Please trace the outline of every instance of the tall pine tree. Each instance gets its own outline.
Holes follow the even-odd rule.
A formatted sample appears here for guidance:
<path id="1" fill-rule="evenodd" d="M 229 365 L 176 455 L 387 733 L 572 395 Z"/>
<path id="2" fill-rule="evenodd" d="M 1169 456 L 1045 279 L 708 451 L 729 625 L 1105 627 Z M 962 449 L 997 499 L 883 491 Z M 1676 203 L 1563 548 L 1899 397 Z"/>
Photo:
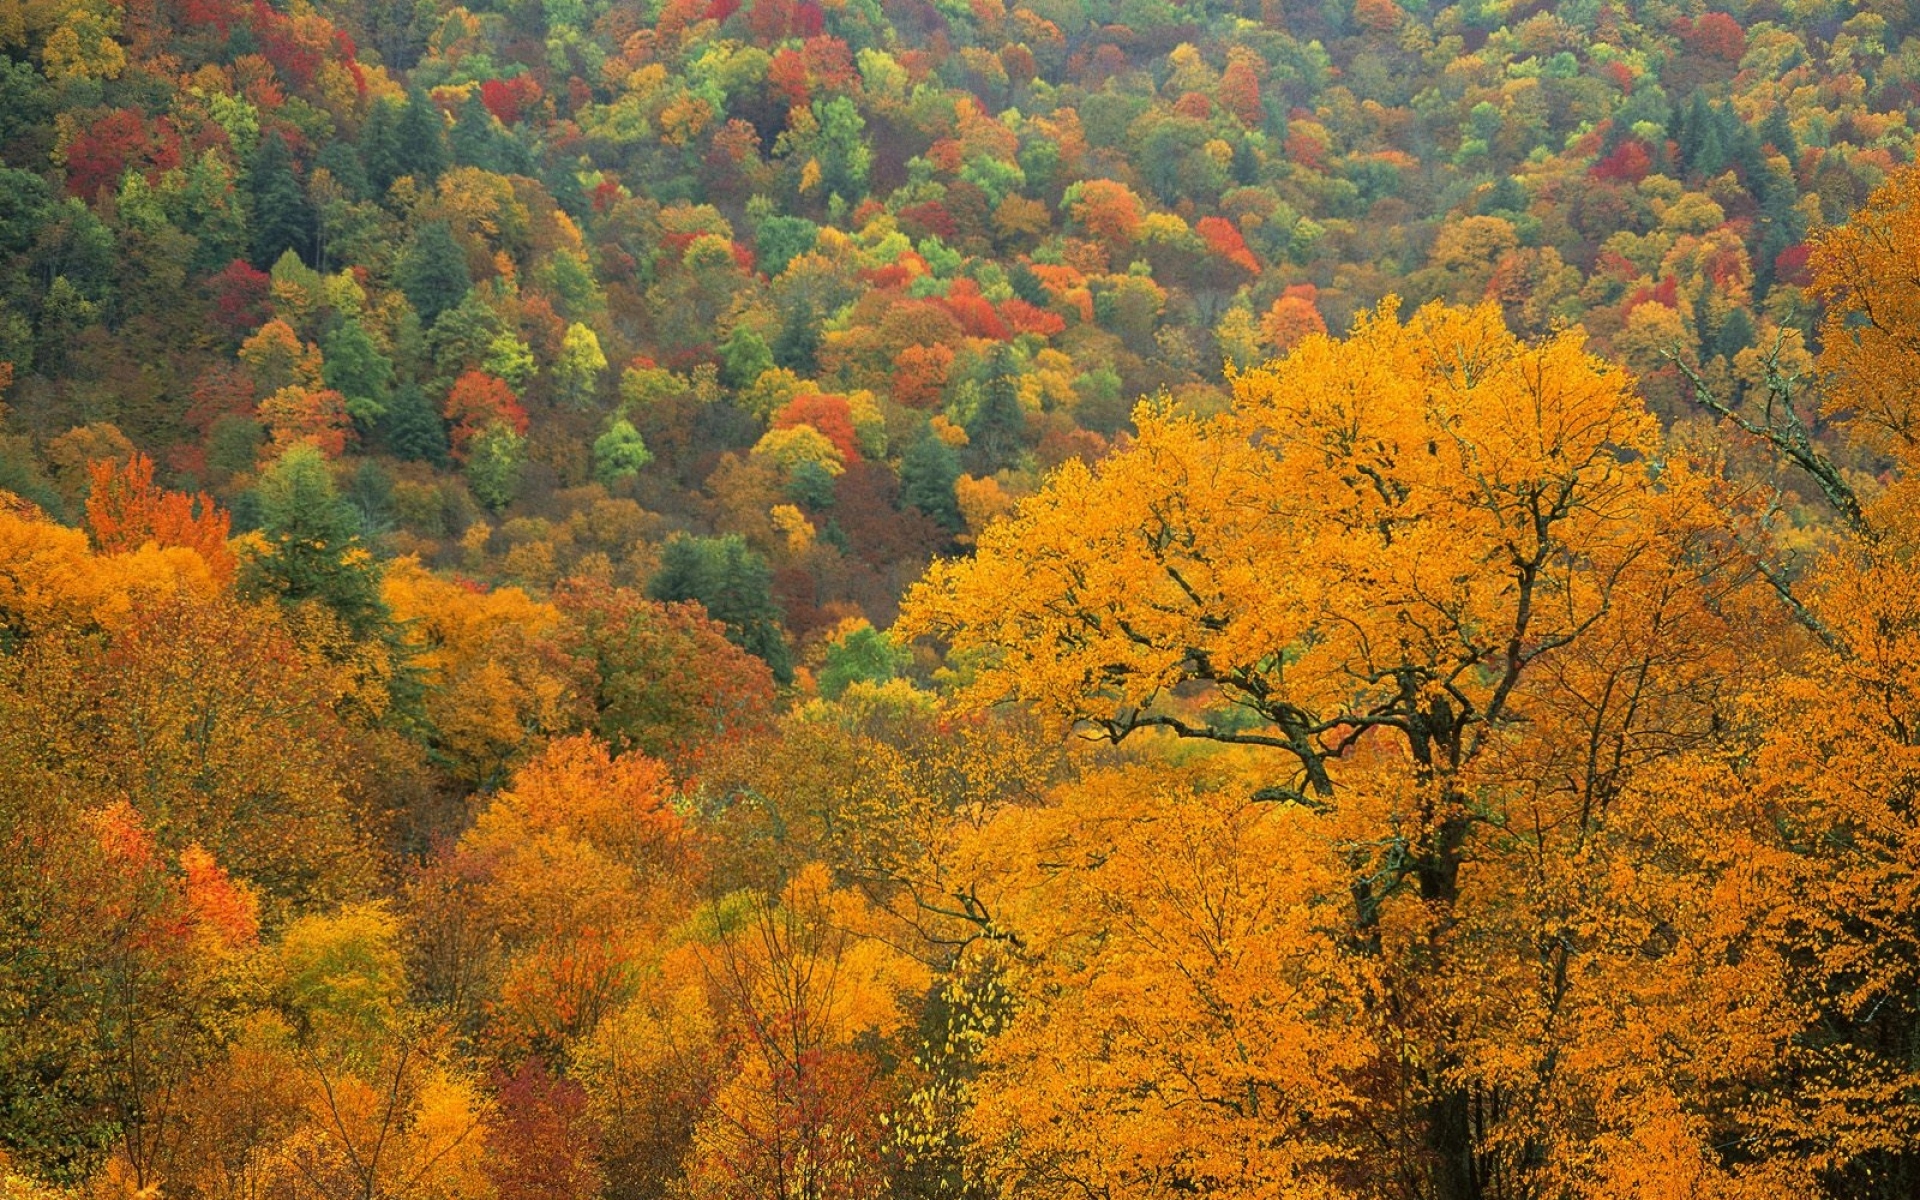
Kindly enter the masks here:
<path id="1" fill-rule="evenodd" d="M 268 269 L 290 248 L 304 261 L 311 262 L 313 217 L 309 201 L 295 174 L 292 154 L 283 136 L 276 131 L 263 138 L 254 157 L 249 177 L 251 207 L 252 263 L 259 269 Z"/>

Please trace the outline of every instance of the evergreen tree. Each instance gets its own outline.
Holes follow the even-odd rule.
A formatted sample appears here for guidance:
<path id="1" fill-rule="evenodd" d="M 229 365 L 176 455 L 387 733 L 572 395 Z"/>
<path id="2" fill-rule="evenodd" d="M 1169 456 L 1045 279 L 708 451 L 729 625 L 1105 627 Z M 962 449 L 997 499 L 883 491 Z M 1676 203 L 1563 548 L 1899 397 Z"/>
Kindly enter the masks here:
<path id="1" fill-rule="evenodd" d="M 1759 129 L 1762 142 L 1773 147 L 1775 151 L 1785 157 L 1794 168 L 1798 168 L 1800 149 L 1789 118 L 1784 106 L 1776 106 Z"/>
<path id="2" fill-rule="evenodd" d="M 1004 343 L 996 344 L 990 357 L 987 375 L 981 386 L 979 403 L 966 427 L 970 442 L 983 466 L 991 470 L 1007 465 L 1018 451 L 1026 426 L 1026 416 L 1018 397 L 1018 375 L 1010 347 Z"/>
<path id="3" fill-rule="evenodd" d="M 314 168 L 326 170 L 350 200 L 363 201 L 371 197 L 371 185 L 360 154 L 350 142 L 342 140 L 328 143 L 315 158 Z"/>
<path id="4" fill-rule="evenodd" d="M 904 453 L 899 470 L 902 502 L 918 509 L 950 531 L 958 532 L 963 524 L 956 498 L 955 485 L 961 472 L 957 452 L 928 430 Z"/>
<path id="5" fill-rule="evenodd" d="M 458 109 L 449 136 L 452 158 L 455 163 L 497 173 L 504 168 L 503 139 L 497 131 L 495 119 L 476 89 Z"/>
<path id="6" fill-rule="evenodd" d="M 1039 277 L 1025 260 L 1015 262 L 1008 272 L 1008 282 L 1015 295 L 1020 299 L 1028 303 L 1044 307 L 1049 303 L 1051 299 Z"/>
<path id="7" fill-rule="evenodd" d="M 823 464 L 812 461 L 803 461 L 796 464 L 789 476 L 784 490 L 788 499 L 799 506 L 815 511 L 823 510 L 832 506 L 836 497 L 836 480 Z"/>
<path id="8" fill-rule="evenodd" d="M 270 550 L 247 563 L 242 585 L 252 594 L 273 597 L 291 606 L 315 601 L 333 612 L 357 640 L 382 635 L 389 615 L 379 593 L 378 575 L 360 540 L 361 521 L 351 504 L 338 494 L 326 461 L 318 449 L 303 443 L 289 447 L 263 475 L 256 490 L 261 529 Z"/>
<path id="9" fill-rule="evenodd" d="M 1710 113 L 1708 103 L 1703 94 L 1696 91 L 1687 107 L 1680 112 L 1675 139 L 1682 168 L 1690 170 L 1700 151 L 1702 140 L 1710 123 Z"/>
<path id="10" fill-rule="evenodd" d="M 1717 355 L 1724 356 L 1730 364 L 1737 354 L 1751 346 L 1754 334 L 1753 323 L 1745 308 L 1733 308 L 1714 339 L 1714 350 Z"/>
<path id="11" fill-rule="evenodd" d="M 784 616 L 772 597 L 772 575 L 766 560 L 748 547 L 739 534 L 720 537 L 677 537 L 665 544 L 660 569 L 650 583 L 649 594 L 662 601 L 698 601 L 710 615 L 726 627 L 730 641 L 765 661 L 779 684 L 792 681 L 792 660 L 781 626 Z"/>
<path id="12" fill-rule="evenodd" d="M 313 217 L 305 192 L 295 175 L 292 155 L 283 136 L 276 131 L 263 139 L 255 155 L 249 177 L 253 263 L 259 269 L 268 269 L 290 248 L 305 261 L 310 261 Z"/>
<path id="13" fill-rule="evenodd" d="M 397 144 L 399 173 L 413 176 L 424 188 L 435 184 L 448 165 L 444 120 L 440 112 L 423 91 L 414 88 L 410 93 L 396 124 L 395 133 Z"/>
<path id="14" fill-rule="evenodd" d="M 357 318 L 345 317 L 323 338 L 323 378 L 327 386 L 341 393 L 345 400 L 348 413 L 361 428 L 371 427 L 385 411 L 394 376 L 393 364 L 378 349 Z"/>
<path id="15" fill-rule="evenodd" d="M 459 304 L 472 288 L 465 255 L 453 237 L 446 221 L 427 223 L 417 231 L 396 272 L 396 282 L 418 314 L 423 325 L 429 327 L 445 312 Z"/>
<path id="16" fill-rule="evenodd" d="M 372 103 L 362 127 L 359 142 L 360 156 L 364 164 L 371 191 L 377 196 L 383 197 L 395 179 L 408 172 L 403 162 L 398 127 L 400 114 L 397 106 L 385 100 Z"/>
<path id="17" fill-rule="evenodd" d="M 380 431 L 385 444 L 396 456 L 405 460 L 425 462 L 438 467 L 445 467 L 449 460 L 449 444 L 445 423 L 417 385 L 406 384 L 396 390 L 380 424 Z"/>
<path id="18" fill-rule="evenodd" d="M 771 349 L 776 364 L 803 376 L 810 376 L 818 370 L 817 354 L 821 341 L 819 324 L 811 301 L 803 301 L 789 311 Z"/>

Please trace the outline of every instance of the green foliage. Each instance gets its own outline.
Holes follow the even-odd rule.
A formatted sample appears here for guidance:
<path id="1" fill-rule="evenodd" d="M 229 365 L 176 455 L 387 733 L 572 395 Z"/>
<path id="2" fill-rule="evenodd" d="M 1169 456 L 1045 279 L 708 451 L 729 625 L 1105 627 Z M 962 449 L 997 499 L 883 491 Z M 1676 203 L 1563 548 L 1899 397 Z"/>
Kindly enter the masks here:
<path id="1" fill-rule="evenodd" d="M 621 418 L 615 420 L 606 432 L 596 438 L 593 444 L 594 477 L 604 485 L 636 477 L 653 459 L 640 433 L 628 420 Z"/>
<path id="2" fill-rule="evenodd" d="M 765 558 L 752 550 L 738 534 L 719 537 L 674 537 L 663 548 L 660 568 L 649 583 L 648 593 L 656 599 L 668 601 L 696 601 L 728 629 L 729 640 L 767 663 L 776 681 L 784 685 L 792 680 L 792 656 L 781 630 L 782 614 L 772 595 L 772 575 Z"/>
<path id="3" fill-rule="evenodd" d="M 260 530 L 268 549 L 243 565 L 243 585 L 251 594 L 273 597 L 292 607 L 313 601 L 332 611 L 355 638 L 364 640 L 383 633 L 388 615 L 379 593 L 377 570 L 360 539 L 361 521 L 351 504 L 339 495 L 325 458 L 312 445 L 298 444 L 288 448 L 263 474 L 256 489 Z"/>
<path id="4" fill-rule="evenodd" d="M 929 431 L 925 433 L 908 448 L 900 464 L 901 501 L 921 511 L 951 532 L 959 532 L 963 525 L 955 493 L 955 485 L 961 473 L 959 456 L 955 450 Z"/>
<path id="5" fill-rule="evenodd" d="M 791 216 L 774 216 L 761 222 L 756 232 L 757 267 L 770 278 L 779 276 L 794 258 L 811 250 L 818 239 L 818 228 L 814 223 L 803 218 Z"/>
<path id="6" fill-rule="evenodd" d="M 411 90 L 394 126 L 395 163 L 396 173 L 410 175 L 424 187 L 435 184 L 448 165 L 445 121 L 439 110 L 422 90 L 416 88 Z"/>
<path id="7" fill-rule="evenodd" d="M 381 903 L 347 905 L 336 913 L 303 917 L 288 926 L 278 948 L 289 1006 L 305 1024 L 318 1027 L 322 1036 L 349 1046 L 373 1044 L 394 1028 L 406 1000 L 405 972 L 400 950 L 400 923 Z"/>
<path id="8" fill-rule="evenodd" d="M 431 328 L 443 313 L 459 304 L 471 288 L 472 282 L 465 255 L 455 240 L 447 222 L 435 221 L 418 228 L 396 271 L 396 282 L 418 314 L 423 325 Z"/>
<path id="9" fill-rule="evenodd" d="M 304 260 L 311 259 L 314 218 L 305 193 L 294 173 L 293 159 L 284 137 L 275 132 L 262 139 L 249 170 L 250 220 L 252 227 L 252 262 L 263 269 L 271 266 L 290 249 Z"/>
<path id="10" fill-rule="evenodd" d="M 496 422 L 476 434 L 469 446 L 464 471 L 470 490 L 482 504 L 497 512 L 506 508 L 518 494 L 526 459 L 526 439 L 507 426 Z"/>
<path id="11" fill-rule="evenodd" d="M 345 398 L 348 412 L 359 426 L 370 429 L 385 414 L 394 379 L 393 362 L 380 353 L 359 320 L 345 316 L 329 331 L 322 343 L 324 380 L 327 386 L 341 392 Z"/>
<path id="12" fill-rule="evenodd" d="M 823 666 L 817 676 L 817 685 L 822 696 L 828 699 L 837 699 L 855 682 L 878 684 L 897 678 L 911 662 L 911 653 L 888 634 L 863 624 L 827 645 Z"/>

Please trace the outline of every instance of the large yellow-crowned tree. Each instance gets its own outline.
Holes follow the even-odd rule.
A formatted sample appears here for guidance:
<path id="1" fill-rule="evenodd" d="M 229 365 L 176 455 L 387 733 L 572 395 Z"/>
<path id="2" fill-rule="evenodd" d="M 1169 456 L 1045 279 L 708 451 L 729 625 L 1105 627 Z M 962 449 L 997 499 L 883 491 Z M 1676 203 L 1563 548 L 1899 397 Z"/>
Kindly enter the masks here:
<path id="1" fill-rule="evenodd" d="M 1571 331 L 1529 344 L 1512 336 L 1495 308 L 1428 307 L 1402 323 L 1392 302 L 1358 321 L 1349 339 L 1309 337 L 1280 362 L 1236 376 L 1230 410 L 1208 417 L 1148 403 L 1136 411 L 1137 440 L 1093 469 L 1069 462 L 1010 519 L 984 532 L 973 560 L 939 564 L 906 601 L 906 629 L 943 639 L 975 702 L 1022 701 L 1116 743 L 1142 731 L 1245 747 L 1260 762 L 1253 797 L 1317 810 L 1341 885 L 1345 951 L 1366 962 L 1378 992 L 1354 999 L 1376 1048 L 1349 1083 L 1365 1102 L 1347 1145 L 1352 1172 L 1318 1171 L 1323 1189 L 1442 1198 L 1538 1194 L 1554 1165 L 1595 1130 L 1596 1084 L 1570 1056 L 1592 957 L 1619 952 L 1618 939 L 1601 936 L 1608 812 L 1649 768 L 1710 744 L 1730 715 L 1742 668 L 1778 634 L 1777 609 L 1751 583 L 1750 559 L 1729 535 L 1724 484 L 1665 441 L 1626 374 L 1593 357 Z"/>

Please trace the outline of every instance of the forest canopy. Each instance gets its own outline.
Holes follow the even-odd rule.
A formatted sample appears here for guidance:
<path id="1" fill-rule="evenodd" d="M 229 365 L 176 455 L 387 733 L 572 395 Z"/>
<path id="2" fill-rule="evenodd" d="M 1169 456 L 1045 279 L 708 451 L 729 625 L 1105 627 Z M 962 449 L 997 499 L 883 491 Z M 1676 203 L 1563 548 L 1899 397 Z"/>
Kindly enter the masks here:
<path id="1" fill-rule="evenodd" d="M 1166 1200 L 1198 1194 L 1351 1200 L 1905 1197 L 1920 1193 L 1920 565 L 1919 27 L 1906 5 L 1854 0 L 1461 0 L 639 0 L 418 0 L 32 0 L 0 5 L 0 1200 Z"/>

